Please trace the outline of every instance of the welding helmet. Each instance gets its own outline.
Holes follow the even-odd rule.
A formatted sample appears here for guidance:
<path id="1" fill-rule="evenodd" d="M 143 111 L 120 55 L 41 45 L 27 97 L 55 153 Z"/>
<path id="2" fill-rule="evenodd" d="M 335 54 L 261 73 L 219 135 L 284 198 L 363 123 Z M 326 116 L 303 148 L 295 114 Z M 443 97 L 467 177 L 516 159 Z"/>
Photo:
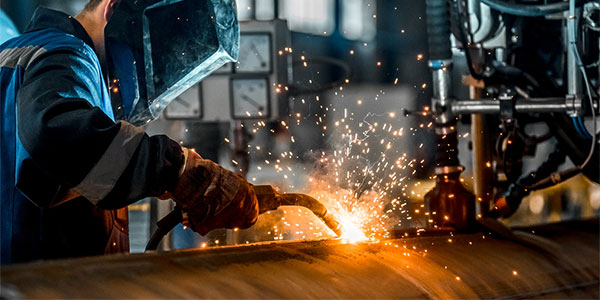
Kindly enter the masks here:
<path id="1" fill-rule="evenodd" d="M 226 63 L 237 60 L 239 49 L 239 28 L 235 0 L 120 0 L 105 29 L 106 59 L 110 91 L 116 118 L 125 120 L 136 125 L 142 125 L 158 117 L 167 105 L 180 94 Z"/>

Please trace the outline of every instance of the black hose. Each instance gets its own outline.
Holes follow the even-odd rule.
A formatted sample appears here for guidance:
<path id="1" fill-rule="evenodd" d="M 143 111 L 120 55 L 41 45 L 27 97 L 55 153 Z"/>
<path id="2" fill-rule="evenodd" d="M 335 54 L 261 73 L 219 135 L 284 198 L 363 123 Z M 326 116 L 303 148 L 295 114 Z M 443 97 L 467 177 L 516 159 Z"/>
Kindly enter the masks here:
<path id="1" fill-rule="evenodd" d="M 580 165 L 585 161 L 587 154 L 585 150 L 591 148 L 591 140 L 581 138 L 577 133 L 569 117 L 565 114 L 554 114 L 546 117 L 545 121 L 558 141 L 560 147 L 564 149 L 568 156 L 575 165 Z M 597 183 L 600 183 L 600 150 L 597 146 L 596 148 L 590 162 L 582 169 L 583 174 L 589 179 Z"/>
<path id="2" fill-rule="evenodd" d="M 447 0 L 426 0 L 426 6 L 427 28 L 429 52 L 429 57 L 430 61 L 439 60 L 447 60 L 452 58 L 450 38 L 451 31 L 450 24 L 450 16 L 448 4 Z"/>
<path id="3" fill-rule="evenodd" d="M 182 221 L 183 217 L 181 209 L 179 207 L 175 207 L 175 209 L 162 219 L 157 222 L 157 228 L 154 232 L 147 244 L 145 251 L 156 250 L 162 239 L 165 236 Z"/>
<path id="4" fill-rule="evenodd" d="M 486 216 L 494 218 L 503 217 L 505 218 L 510 216 L 517 210 L 521 203 L 523 198 L 529 195 L 532 191 L 547 187 L 552 185 L 551 179 L 551 175 L 559 166 L 565 162 L 566 157 L 566 153 L 559 148 L 550 154 L 544 163 L 534 172 L 532 172 L 521 178 L 515 183 L 510 184 L 504 196 L 505 206 L 497 205 L 495 209 L 489 212 Z M 568 169 L 564 176 L 573 176 L 572 171 Z M 497 207 L 503 207 L 500 209 Z"/>
<path id="5" fill-rule="evenodd" d="M 500 12 L 512 15 L 526 17 L 539 17 L 561 12 L 569 9 L 569 1 L 560 1 L 555 3 L 547 4 L 534 5 L 528 4 L 520 4 L 510 3 L 506 1 L 500 0 L 480 0 L 491 8 Z M 576 3 L 580 5 L 587 2 L 581 0 Z"/>

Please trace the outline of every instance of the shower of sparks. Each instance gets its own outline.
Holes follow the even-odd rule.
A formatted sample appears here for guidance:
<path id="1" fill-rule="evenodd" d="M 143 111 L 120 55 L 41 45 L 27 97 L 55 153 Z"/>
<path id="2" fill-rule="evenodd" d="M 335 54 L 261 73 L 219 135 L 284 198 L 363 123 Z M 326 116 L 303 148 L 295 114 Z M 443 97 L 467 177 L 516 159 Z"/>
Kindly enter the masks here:
<path id="1" fill-rule="evenodd" d="M 408 119 L 400 117 L 401 106 L 397 111 L 367 112 L 371 104 L 376 104 L 385 93 L 382 89 L 370 96 L 352 97 L 344 94 L 351 81 L 346 79 L 340 87 L 332 91 L 332 97 L 325 101 L 318 96 L 308 96 L 293 98 L 295 110 L 284 120 L 275 123 L 258 120 L 244 122 L 244 128 L 253 135 L 265 135 L 277 143 L 265 144 L 259 138 L 256 144 L 247 144 L 247 152 L 253 159 L 250 169 L 248 180 L 255 184 L 274 184 L 285 192 L 296 192 L 308 194 L 323 203 L 342 225 L 342 242 L 353 243 L 364 241 L 378 242 L 391 237 L 390 230 L 406 227 L 426 227 L 428 213 L 422 203 L 415 204 L 414 199 L 423 199 L 424 186 L 412 179 L 419 169 L 424 167 L 425 159 L 412 157 L 423 150 L 423 144 L 417 143 L 414 137 L 420 131 L 430 130 L 433 124 L 429 118 L 429 107 L 422 108 L 424 118 Z M 244 230 L 238 231 L 240 239 L 236 243 L 265 240 L 277 240 L 321 239 L 336 236 L 333 232 L 307 209 L 295 207 L 283 207 L 278 210 L 268 212 L 257 221 L 252 234 L 244 235 Z M 325 149 L 312 150 L 302 153 L 291 151 L 307 141 L 305 137 L 293 135 L 305 126 L 320 128 L 321 134 L 328 143 Z M 316 84 L 319 75 L 308 62 L 305 67 L 314 75 L 307 81 L 311 86 Z M 274 182 L 266 182 L 262 174 L 273 170 L 277 176 Z M 241 166 L 237 161 L 231 160 L 231 166 L 239 171 Z M 288 86 L 274 83 L 273 86 L 288 91 Z M 413 86 L 424 89 L 429 87 L 425 83 Z M 292 50 L 287 48 L 279 51 L 281 55 Z M 224 138 L 226 144 L 233 143 L 233 139 Z M 418 53 L 417 60 L 423 60 L 423 55 Z M 307 58 L 303 54 L 302 61 L 307 62 Z M 356 50 L 349 50 L 352 56 Z M 398 85 L 398 77 L 393 83 Z"/>
<path id="2" fill-rule="evenodd" d="M 371 241 L 377 241 L 389 237 L 389 230 L 396 226 L 401 226 L 402 219 L 406 219 L 408 211 L 404 208 L 410 195 L 407 178 L 415 173 L 417 168 L 422 167 L 423 161 L 409 158 L 408 154 L 401 151 L 401 143 L 405 139 L 404 128 L 397 126 L 394 112 L 379 115 L 371 113 L 357 121 L 349 111 L 345 109 L 342 118 L 333 122 L 335 132 L 333 136 L 338 136 L 342 139 L 332 144 L 333 149 L 328 152 L 321 151 L 317 158 L 316 168 L 309 180 L 308 193 L 326 205 L 329 209 L 342 223 L 344 236 L 341 238 L 351 242 L 364 239 L 359 233 Z"/>
<path id="3" fill-rule="evenodd" d="M 414 148 L 409 145 L 419 129 L 428 129 L 432 126 L 431 122 L 404 128 L 406 118 L 397 118 L 397 112 L 392 111 L 379 114 L 371 113 L 358 117 L 352 108 L 340 108 L 330 104 L 319 106 L 324 113 L 307 116 L 298 113 L 288 120 L 279 122 L 277 129 L 270 128 L 263 122 L 253 123 L 250 130 L 255 133 L 265 129 L 278 136 L 280 140 L 295 142 L 293 127 L 300 127 L 308 121 L 321 128 L 324 136 L 328 137 L 329 146 L 327 150 L 310 151 L 301 156 L 291 151 L 276 153 L 269 151 L 268 146 L 248 145 L 249 153 L 254 156 L 264 158 L 264 164 L 252 167 L 260 172 L 272 167 L 281 179 L 287 179 L 292 182 L 298 176 L 304 181 L 308 172 L 308 182 L 302 182 L 298 187 L 291 183 L 288 187 L 280 184 L 281 190 L 306 193 L 323 203 L 342 225 L 342 242 L 353 243 L 363 241 L 377 242 L 390 237 L 390 229 L 403 227 L 402 221 L 411 223 L 413 209 L 408 206 L 410 197 L 422 197 L 422 194 L 414 193 L 414 188 L 420 186 L 409 180 L 423 166 L 424 160 L 410 157 L 405 151 Z M 267 213 L 281 221 L 256 225 L 266 230 L 273 240 L 308 239 L 315 238 L 334 237 L 333 233 L 317 219 L 311 219 L 310 211 L 300 208 L 284 208 L 279 211 Z M 372 98 L 350 99 L 348 103 L 354 102 L 360 104 L 378 100 L 378 95 Z M 312 168 L 296 162 L 307 158 L 315 163 Z M 306 103 L 305 99 L 295 99 L 302 104 Z M 315 103 L 319 104 L 321 99 L 316 96 Z M 256 183 L 256 177 L 251 177 L 252 182 Z"/>

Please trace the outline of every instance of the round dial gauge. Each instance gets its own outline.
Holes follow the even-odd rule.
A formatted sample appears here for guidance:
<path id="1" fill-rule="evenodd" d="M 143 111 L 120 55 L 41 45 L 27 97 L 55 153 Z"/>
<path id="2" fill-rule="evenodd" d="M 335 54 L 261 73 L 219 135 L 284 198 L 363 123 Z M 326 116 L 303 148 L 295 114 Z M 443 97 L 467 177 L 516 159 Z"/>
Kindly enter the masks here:
<path id="1" fill-rule="evenodd" d="M 237 119 L 252 118 L 266 118 L 269 114 L 269 89 L 268 80 L 265 78 L 259 78 L 257 79 L 232 79 L 231 85 L 232 91 L 232 110 L 233 118 Z"/>
<path id="2" fill-rule="evenodd" d="M 165 109 L 165 117 L 169 119 L 199 119 L 202 115 L 201 95 L 200 91 L 199 84 L 192 87 L 173 100 Z"/>
<path id="3" fill-rule="evenodd" d="M 271 47 L 271 39 L 270 35 L 266 33 L 262 34 L 256 34 L 242 34 L 240 37 L 240 44 L 239 61 L 236 67 L 236 71 L 242 73 L 252 72 L 267 73 L 271 72 L 271 57 L 270 53 Z"/>

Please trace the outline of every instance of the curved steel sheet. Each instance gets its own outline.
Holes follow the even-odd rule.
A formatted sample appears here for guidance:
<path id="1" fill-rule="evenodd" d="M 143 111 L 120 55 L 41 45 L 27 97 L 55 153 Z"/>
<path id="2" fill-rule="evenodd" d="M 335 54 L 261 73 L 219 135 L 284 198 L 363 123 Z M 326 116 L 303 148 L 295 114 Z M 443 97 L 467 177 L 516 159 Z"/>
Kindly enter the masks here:
<path id="1" fill-rule="evenodd" d="M 122 255 L 42 262 L 2 267 L 2 298 L 9 298 L 412 298 L 477 298 L 520 297 L 599 298 L 599 249 L 598 220 L 583 222 L 566 223 L 523 229 L 519 236 L 539 246 L 534 248 L 480 233 L 452 236 L 448 233 L 432 237 L 411 237 L 370 244 L 344 244 L 336 240 L 277 243 L 183 251 L 155 254 Z"/>

